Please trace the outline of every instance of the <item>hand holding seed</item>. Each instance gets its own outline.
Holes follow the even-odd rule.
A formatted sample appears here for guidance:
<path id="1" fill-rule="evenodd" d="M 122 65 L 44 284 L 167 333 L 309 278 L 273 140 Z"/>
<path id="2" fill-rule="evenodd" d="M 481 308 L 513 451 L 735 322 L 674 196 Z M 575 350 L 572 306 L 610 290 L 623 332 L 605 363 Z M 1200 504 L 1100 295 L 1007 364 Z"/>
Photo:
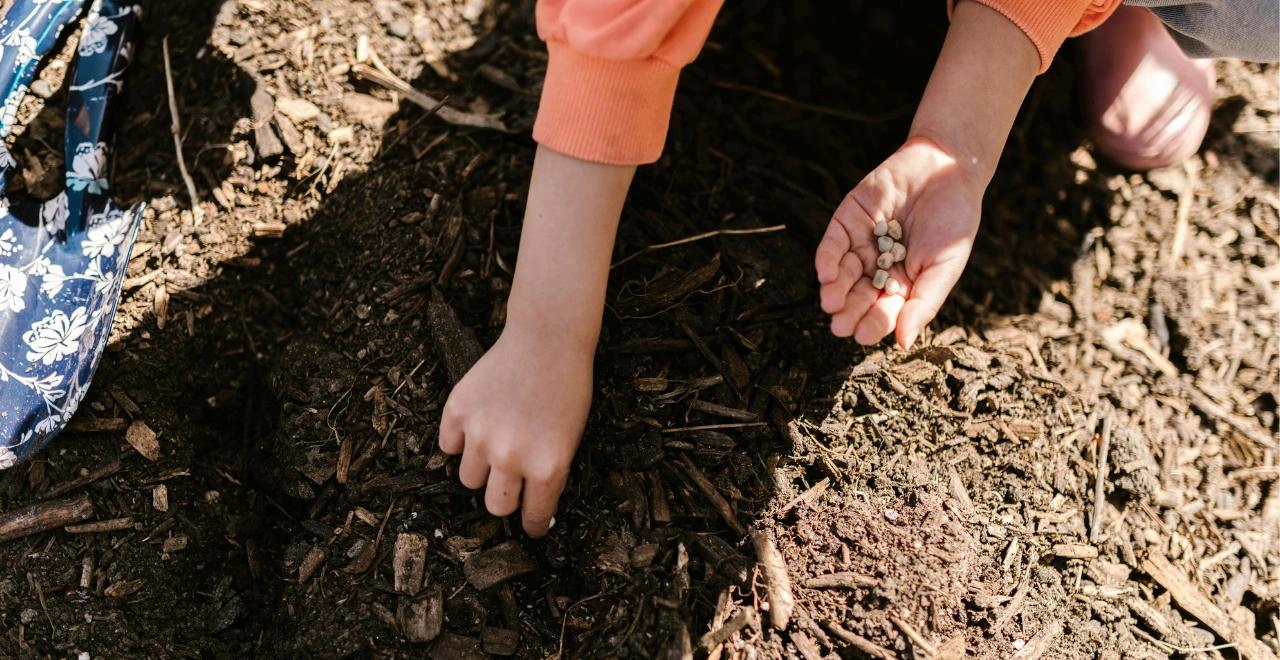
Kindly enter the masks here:
<path id="1" fill-rule="evenodd" d="M 831 331 L 839 337 L 854 337 L 860 344 L 873 344 L 896 331 L 898 345 L 909 348 L 925 325 L 933 318 L 964 269 L 978 225 L 980 203 L 985 183 L 970 176 L 942 148 L 924 138 L 912 138 L 846 195 L 828 227 L 815 257 L 823 310 L 831 315 Z"/>

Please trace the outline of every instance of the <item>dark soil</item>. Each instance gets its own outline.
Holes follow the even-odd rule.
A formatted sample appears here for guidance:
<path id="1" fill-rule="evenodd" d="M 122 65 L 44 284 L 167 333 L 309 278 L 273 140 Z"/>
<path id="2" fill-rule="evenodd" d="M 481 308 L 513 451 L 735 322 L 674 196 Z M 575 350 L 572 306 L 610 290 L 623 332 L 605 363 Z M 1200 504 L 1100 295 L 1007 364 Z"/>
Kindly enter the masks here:
<path id="1" fill-rule="evenodd" d="M 983 228 L 965 278 L 917 350 L 863 349 L 830 337 L 817 306 L 810 252 L 838 199 L 901 141 L 946 26 L 944 12 L 860 4 L 819 12 L 800 3 L 730 2 L 702 58 L 685 73 L 665 157 L 639 174 L 625 214 L 616 259 L 713 229 L 786 226 L 786 230 L 710 238 L 643 253 L 614 269 L 587 436 L 550 538 L 533 542 L 455 482 L 456 465 L 434 449 L 438 412 L 454 379 L 501 330 L 533 148 L 529 135 L 545 61 L 528 2 L 175 0 L 151 4 L 125 104 L 112 179 L 123 202 L 149 201 L 111 348 L 74 428 L 34 462 L 0 477 L 0 511 L 87 491 L 99 519 L 130 518 L 127 530 L 96 534 L 44 533 L 0 546 L 0 655 L 18 657 L 473 657 L 488 653 L 538 657 L 961 657 L 1235 657 L 1237 649 L 1280 648 L 1280 212 L 1276 68 L 1222 62 L 1216 118 L 1203 153 L 1186 166 L 1133 176 L 1096 162 L 1074 115 L 1070 48 L 1032 91 L 986 200 Z M 464 112 L 501 114 L 511 133 L 453 126 L 354 74 L 361 39 L 393 73 Z M 32 193 L 54 184 L 62 124 L 59 93 L 23 108 L 29 124 L 14 146 Z M 765 578 L 741 529 L 764 530 L 786 562 L 797 609 L 785 631 L 772 627 Z M 167 35 L 201 219 L 192 213 L 169 133 L 160 41 Z M 126 426 L 141 422 L 160 435 L 161 459 L 149 463 L 124 441 Z M 1192 590 L 1152 568 L 1166 556 Z M 292 98 L 310 100 L 319 113 L 283 112 Z M 105 464 L 91 484 L 61 487 Z"/>

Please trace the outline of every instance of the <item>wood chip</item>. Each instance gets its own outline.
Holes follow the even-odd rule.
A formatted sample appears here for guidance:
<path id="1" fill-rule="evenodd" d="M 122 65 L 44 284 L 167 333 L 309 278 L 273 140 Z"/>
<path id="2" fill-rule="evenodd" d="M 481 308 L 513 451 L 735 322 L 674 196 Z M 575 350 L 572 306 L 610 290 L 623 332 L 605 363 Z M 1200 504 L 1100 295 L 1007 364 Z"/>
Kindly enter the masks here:
<path id="1" fill-rule="evenodd" d="M 412 596 L 418 594 L 423 586 L 423 581 L 428 542 L 425 536 L 414 533 L 402 533 L 397 535 L 394 548 L 393 563 L 394 588 L 397 592 Z"/>
<path id="2" fill-rule="evenodd" d="M 276 111 L 287 117 L 294 122 L 304 122 L 312 120 L 316 118 L 320 115 L 320 109 L 313 103 L 304 99 L 298 99 L 283 97 L 276 99 L 275 105 Z"/>
<path id="3" fill-rule="evenodd" d="M 438 347 L 444 358 L 450 382 L 456 384 L 484 352 L 471 330 L 460 322 L 452 307 L 445 300 L 439 289 L 433 291 L 432 298 L 428 306 L 428 315 L 432 334 Z"/>
<path id="4" fill-rule="evenodd" d="M 5 542 L 83 521 L 93 517 L 94 511 L 92 502 L 86 493 L 77 497 L 36 504 L 17 510 L 0 514 L 0 542 Z"/>
<path id="5" fill-rule="evenodd" d="M 852 572 L 839 572 L 832 574 L 817 576 L 808 579 L 804 586 L 808 588 L 841 588 L 845 589 L 864 588 L 871 588 L 879 585 L 879 581 L 872 577 Z"/>
<path id="6" fill-rule="evenodd" d="M 733 616 L 717 629 L 710 631 L 702 637 L 699 643 L 702 650 L 711 651 L 731 638 L 745 627 L 758 627 L 758 618 L 754 610 L 747 607 L 741 607 Z"/>
<path id="7" fill-rule="evenodd" d="M 306 584 L 325 561 L 326 554 L 322 547 L 312 547 L 304 558 L 299 567 L 298 574 L 298 584 Z"/>
<path id="8" fill-rule="evenodd" d="M 1097 548 L 1093 546 L 1085 544 L 1060 543 L 1053 546 L 1050 553 L 1059 557 L 1074 559 L 1093 559 L 1097 557 L 1099 553 Z"/>
<path id="9" fill-rule="evenodd" d="M 149 461 L 154 462 L 160 458 L 160 449 L 156 433 L 143 421 L 139 420 L 132 423 L 125 432 L 125 440 L 140 454 Z"/>
<path id="10" fill-rule="evenodd" d="M 64 526 L 64 531 L 75 534 L 104 533 L 134 529 L 134 522 L 133 518 L 128 516 L 118 518 Z"/>
<path id="11" fill-rule="evenodd" d="M 837 638 L 852 646 L 863 653 L 877 660 L 897 660 L 897 654 L 866 639 L 845 629 L 837 623 L 828 621 L 824 623 L 825 627 Z"/>
<path id="12" fill-rule="evenodd" d="M 418 643 L 432 641 L 440 635 L 443 623 L 443 595 L 440 587 L 436 586 L 426 592 L 422 598 L 411 601 L 403 611 L 401 628 L 404 636 L 408 642 Z"/>
<path id="13" fill-rule="evenodd" d="M 1252 631 L 1233 625 L 1231 618 L 1194 584 L 1182 570 L 1172 565 L 1165 556 L 1154 551 L 1142 564 L 1142 570 L 1169 592 L 1173 600 L 1181 608 L 1206 625 L 1224 639 L 1235 645 L 1236 649 L 1245 660 L 1275 660 L 1276 656 L 1254 637 Z"/>
<path id="14" fill-rule="evenodd" d="M 766 578 L 770 620 L 774 628 L 780 631 L 787 629 L 795 603 L 787 566 L 771 538 L 764 532 L 752 529 L 750 536 L 758 561 Z"/>
<path id="15" fill-rule="evenodd" d="M 168 490 L 166 485 L 160 484 L 152 489 L 152 500 L 153 508 L 161 512 L 167 512 L 169 508 Z"/>
<path id="16" fill-rule="evenodd" d="M 508 541 L 504 543 L 469 557 L 464 564 L 464 573 L 469 583 L 478 590 L 484 590 L 517 577 L 531 573 L 536 569 L 536 565 L 519 544 L 515 541 Z"/>
<path id="17" fill-rule="evenodd" d="M 519 648 L 520 636 L 518 631 L 504 628 L 486 627 L 481 634 L 481 641 L 484 652 L 492 655 L 507 656 L 515 655 Z"/>

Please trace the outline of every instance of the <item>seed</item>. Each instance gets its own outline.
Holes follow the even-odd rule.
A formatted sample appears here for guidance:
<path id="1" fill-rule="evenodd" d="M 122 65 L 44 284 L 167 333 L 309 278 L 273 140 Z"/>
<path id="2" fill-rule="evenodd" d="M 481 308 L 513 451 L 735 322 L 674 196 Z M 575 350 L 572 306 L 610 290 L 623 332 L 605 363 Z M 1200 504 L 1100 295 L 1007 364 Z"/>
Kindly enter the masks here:
<path id="1" fill-rule="evenodd" d="M 894 243 L 893 239 L 887 236 L 882 236 L 877 239 L 877 244 L 880 252 L 890 252 Z"/>
<path id="2" fill-rule="evenodd" d="M 905 293 L 903 285 L 894 278 L 888 277 L 884 285 L 884 291 L 890 295 L 899 295 Z"/>
<path id="3" fill-rule="evenodd" d="M 892 247 L 890 254 L 894 262 L 900 262 L 904 260 L 906 255 L 906 247 L 901 243 L 895 242 Z"/>
<path id="4" fill-rule="evenodd" d="M 874 275 L 872 282 L 874 287 L 877 289 L 884 289 L 889 278 L 888 271 L 883 270 L 877 270 Z"/>
<path id="5" fill-rule="evenodd" d="M 890 220 L 887 224 L 887 232 L 890 237 L 896 240 L 900 240 L 903 235 L 903 229 L 900 223 L 896 220 Z"/>
<path id="6" fill-rule="evenodd" d="M 893 254 L 885 252 L 879 255 L 876 262 L 878 267 L 883 270 L 889 269 L 895 262 Z"/>
<path id="7" fill-rule="evenodd" d="M 881 220 L 875 223 L 873 231 L 875 236 L 880 237 L 886 235 L 888 231 L 888 227 L 885 221 Z"/>

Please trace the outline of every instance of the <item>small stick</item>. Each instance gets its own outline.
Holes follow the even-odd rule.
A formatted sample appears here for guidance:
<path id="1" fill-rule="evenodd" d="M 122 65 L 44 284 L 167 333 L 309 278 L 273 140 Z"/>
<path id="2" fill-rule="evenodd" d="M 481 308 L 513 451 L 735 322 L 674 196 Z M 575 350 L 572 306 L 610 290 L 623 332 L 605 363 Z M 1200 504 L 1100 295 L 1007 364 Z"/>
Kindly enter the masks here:
<path id="1" fill-rule="evenodd" d="M 732 423 L 714 424 L 662 429 L 661 433 L 674 433 L 711 430 L 732 429 L 758 427 L 767 426 L 766 422 L 751 422 L 749 423 Z"/>
<path id="2" fill-rule="evenodd" d="M 92 502 L 86 493 L 78 497 L 36 504 L 16 511 L 0 514 L 0 542 L 6 542 L 41 532 L 86 520 L 94 515 Z"/>
<path id="3" fill-rule="evenodd" d="M 171 115 L 171 131 L 175 146 L 178 167 L 191 201 L 193 217 L 196 224 L 200 224 L 203 215 L 199 202 L 198 194 L 194 182 L 187 169 L 182 148 L 183 144 L 180 119 L 172 78 L 169 51 L 166 35 L 162 41 L 162 47 L 169 107 Z"/>
<path id="4" fill-rule="evenodd" d="M 122 466 L 121 460 L 117 458 L 105 462 L 94 468 L 86 475 L 69 480 L 51 488 L 43 497 L 47 499 L 55 498 L 114 474 L 120 470 Z"/>
<path id="5" fill-rule="evenodd" d="M 727 501 L 699 468 L 686 456 L 681 456 L 679 462 L 696 486 L 708 499 L 719 514 L 735 533 L 741 536 L 746 535 L 747 530 L 737 518 Z"/>
<path id="6" fill-rule="evenodd" d="M 721 627 L 705 634 L 700 641 L 700 645 L 704 650 L 709 651 L 719 646 L 736 634 L 745 627 L 756 625 L 755 611 L 747 607 L 742 607 Z"/>
<path id="7" fill-rule="evenodd" d="M 1110 410 L 1103 421 L 1095 477 L 1094 503 L 1089 536 L 1089 542 L 1096 545 L 1102 528 L 1101 519 L 1105 496 L 1105 486 L 1108 476 L 1108 458 L 1111 442 L 1112 427 L 1115 413 Z"/>
<path id="8" fill-rule="evenodd" d="M 878 660 L 897 660 L 897 654 L 845 629 L 833 621 L 823 623 L 831 633 L 839 639 L 853 646 L 869 656 Z"/>
<path id="9" fill-rule="evenodd" d="M 766 227 L 739 229 L 726 229 L 714 230 L 665 243 L 650 245 L 612 264 L 609 269 L 615 268 L 633 259 L 649 252 L 687 244 L 722 235 L 731 236 L 770 233 L 785 230 L 786 224 L 780 224 Z"/>
<path id="10" fill-rule="evenodd" d="M 129 530 L 133 530 L 134 522 L 131 516 L 111 519 L 91 522 L 80 524 L 68 525 L 64 527 L 64 531 L 75 534 L 102 533 Z"/>
<path id="11" fill-rule="evenodd" d="M 489 129 L 505 132 L 511 131 L 497 115 L 484 115 L 464 112 L 444 105 L 444 101 L 436 99 L 418 90 L 382 65 L 376 54 L 370 51 L 370 60 L 373 66 L 359 63 L 352 65 L 351 71 L 358 77 L 399 93 L 412 102 L 434 114 L 444 121 L 454 125 Z"/>
<path id="12" fill-rule="evenodd" d="M 766 578 L 770 618 L 773 627 L 779 631 L 787 629 L 795 603 L 786 564 L 771 538 L 764 532 L 754 529 L 749 535 Z"/>
<path id="13" fill-rule="evenodd" d="M 912 626 L 904 619 L 895 615 L 890 615 L 889 618 L 908 638 L 912 643 L 922 651 L 923 657 L 933 657 L 937 655 L 937 649 L 935 644 Z"/>

